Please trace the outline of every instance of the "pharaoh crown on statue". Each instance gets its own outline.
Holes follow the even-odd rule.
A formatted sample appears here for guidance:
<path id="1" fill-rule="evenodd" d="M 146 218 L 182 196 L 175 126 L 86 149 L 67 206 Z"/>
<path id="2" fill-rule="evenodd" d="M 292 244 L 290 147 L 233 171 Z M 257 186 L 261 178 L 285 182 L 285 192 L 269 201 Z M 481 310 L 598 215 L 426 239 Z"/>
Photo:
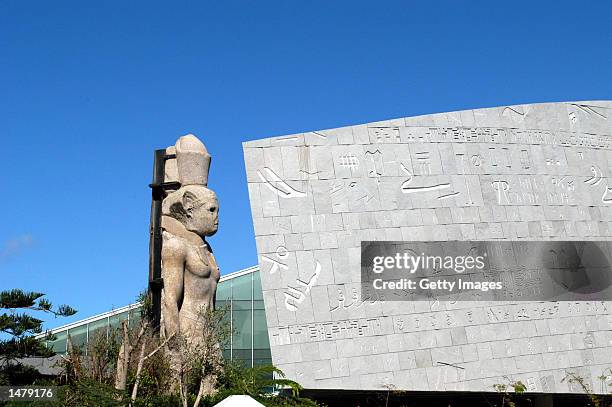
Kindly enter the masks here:
<path id="1" fill-rule="evenodd" d="M 203 143 L 198 138 L 191 134 L 179 138 L 175 144 L 176 154 L 176 159 L 179 181 L 182 186 L 193 185 L 200 185 L 207 186 L 208 176 L 211 161 L 211 157 Z"/>

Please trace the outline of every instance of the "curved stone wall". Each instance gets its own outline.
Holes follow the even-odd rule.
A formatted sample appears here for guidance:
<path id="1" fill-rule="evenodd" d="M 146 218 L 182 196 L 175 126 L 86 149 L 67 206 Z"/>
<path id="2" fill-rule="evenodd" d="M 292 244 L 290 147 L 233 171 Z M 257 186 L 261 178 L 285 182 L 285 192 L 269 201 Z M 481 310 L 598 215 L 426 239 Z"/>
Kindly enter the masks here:
<path id="1" fill-rule="evenodd" d="M 376 389 L 493 391 L 493 384 L 521 379 L 532 392 L 581 393 L 582 389 L 561 379 L 570 371 L 584 378 L 596 393 L 605 390 L 599 377 L 612 374 L 612 302 L 446 302 L 442 301 L 396 302 L 360 298 L 360 242 L 411 240 L 612 240 L 612 101 L 596 101 L 521 105 L 428 115 L 245 142 L 244 152 L 273 362 L 306 388 L 337 389 Z"/>

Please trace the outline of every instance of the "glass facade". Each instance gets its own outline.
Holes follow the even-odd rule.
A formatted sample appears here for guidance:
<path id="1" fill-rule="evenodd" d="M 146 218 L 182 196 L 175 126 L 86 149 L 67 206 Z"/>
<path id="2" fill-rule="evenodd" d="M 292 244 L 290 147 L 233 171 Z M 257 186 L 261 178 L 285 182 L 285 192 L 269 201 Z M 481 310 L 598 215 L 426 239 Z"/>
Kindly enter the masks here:
<path id="1" fill-rule="evenodd" d="M 227 307 L 231 316 L 231 326 L 233 333 L 230 342 L 224 351 L 226 357 L 243 362 L 248 366 L 272 363 L 265 315 L 263 311 L 263 300 L 259 270 L 228 279 L 220 283 L 217 292 L 217 307 Z"/>
<path id="2" fill-rule="evenodd" d="M 257 267 L 251 267 L 222 277 L 218 285 L 216 302 L 217 308 L 226 307 L 231 328 L 233 333 L 228 344 L 223 351 L 225 357 L 242 362 L 248 366 L 272 364 L 259 271 Z M 74 346 L 79 346 L 86 351 L 88 341 L 92 340 L 96 335 L 108 335 L 120 327 L 122 321 L 127 319 L 131 327 L 139 322 L 139 304 L 134 304 L 126 307 L 51 330 L 56 339 L 46 344 L 57 353 L 65 353 L 67 345 L 67 335 L 70 334 Z"/>

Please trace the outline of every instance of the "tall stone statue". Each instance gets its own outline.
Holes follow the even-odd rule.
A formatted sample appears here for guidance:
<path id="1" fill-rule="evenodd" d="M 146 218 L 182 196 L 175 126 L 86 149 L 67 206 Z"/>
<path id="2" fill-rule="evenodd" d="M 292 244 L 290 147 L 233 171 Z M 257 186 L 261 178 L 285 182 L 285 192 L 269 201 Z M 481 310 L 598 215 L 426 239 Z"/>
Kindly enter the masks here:
<path id="1" fill-rule="evenodd" d="M 166 178 L 177 178 L 181 188 L 169 193 L 162 202 L 162 237 L 161 270 L 163 281 L 163 288 L 161 310 L 161 335 L 167 338 L 178 333 L 189 342 L 196 343 L 201 339 L 198 335 L 198 319 L 205 310 L 214 309 L 216 289 L 220 276 L 220 272 L 206 237 L 214 235 L 218 228 L 218 201 L 214 192 L 207 188 L 208 175 L 211 158 L 203 143 L 193 135 L 187 135 L 178 139 L 173 149 L 177 158 L 166 165 Z"/>

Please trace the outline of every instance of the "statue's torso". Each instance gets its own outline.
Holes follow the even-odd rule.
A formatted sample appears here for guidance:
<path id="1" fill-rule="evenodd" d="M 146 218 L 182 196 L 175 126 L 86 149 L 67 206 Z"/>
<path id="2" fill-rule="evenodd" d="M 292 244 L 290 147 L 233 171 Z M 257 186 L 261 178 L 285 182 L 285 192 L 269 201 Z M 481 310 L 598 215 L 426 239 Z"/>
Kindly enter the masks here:
<path id="1" fill-rule="evenodd" d="M 179 306 L 179 312 L 184 316 L 195 317 L 201 307 L 214 309 L 214 296 L 216 292 L 216 287 L 220 277 L 220 271 L 209 245 L 203 238 L 186 230 L 178 221 L 164 216 L 162 220 L 164 246 L 172 246 L 174 255 L 180 257 L 184 266 L 178 269 L 174 269 L 173 273 L 183 274 L 174 276 L 173 281 L 182 282 L 182 300 Z"/>
<path id="2" fill-rule="evenodd" d="M 193 245 L 189 242 L 185 242 L 185 262 L 184 285 L 184 295 L 182 307 L 195 311 L 202 305 L 212 308 L 214 305 L 214 295 L 216 291 L 216 287 L 220 277 L 220 272 L 212 252 L 207 243 L 203 241 L 201 245 Z"/>

